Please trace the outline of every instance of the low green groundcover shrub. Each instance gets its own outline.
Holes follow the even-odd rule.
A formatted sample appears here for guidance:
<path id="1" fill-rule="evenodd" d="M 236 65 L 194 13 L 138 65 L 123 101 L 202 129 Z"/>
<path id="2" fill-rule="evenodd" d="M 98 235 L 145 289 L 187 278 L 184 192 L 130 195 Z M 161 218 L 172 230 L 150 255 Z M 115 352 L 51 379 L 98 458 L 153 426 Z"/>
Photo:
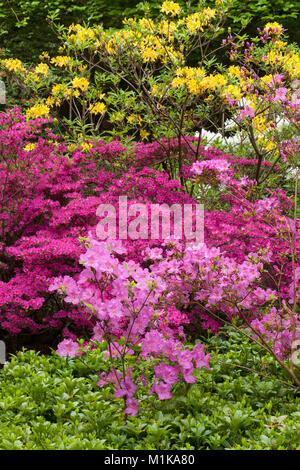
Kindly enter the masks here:
<path id="1" fill-rule="evenodd" d="M 159 401 L 149 397 L 141 404 L 138 415 L 125 420 L 121 400 L 115 399 L 112 390 L 97 386 L 99 374 L 107 369 L 105 353 L 100 346 L 81 358 L 63 358 L 54 353 L 50 356 L 43 356 L 31 350 L 19 352 L 16 356 L 11 356 L 0 372 L 0 449 L 115 449 L 128 450 L 231 449 L 260 449 L 294 450 L 300 447 L 300 393 L 288 385 L 288 379 L 272 358 L 234 331 L 230 331 L 230 335 L 215 337 L 207 341 L 207 351 L 211 352 L 210 370 L 200 369 L 196 383 L 185 387 L 179 383 L 172 400 Z M 250 371 L 254 368 L 259 374 Z"/>

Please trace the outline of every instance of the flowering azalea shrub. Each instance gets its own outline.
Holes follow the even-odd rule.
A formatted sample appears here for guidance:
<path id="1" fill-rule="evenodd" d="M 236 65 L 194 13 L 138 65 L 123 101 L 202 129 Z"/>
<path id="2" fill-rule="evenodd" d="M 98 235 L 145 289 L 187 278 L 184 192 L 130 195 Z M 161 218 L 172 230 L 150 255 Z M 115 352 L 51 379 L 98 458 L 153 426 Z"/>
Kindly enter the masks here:
<path id="1" fill-rule="evenodd" d="M 207 235 L 206 243 L 192 246 L 177 240 L 162 241 L 158 246 L 149 246 L 144 249 L 140 260 L 135 253 L 135 261 L 127 257 L 126 243 L 118 240 L 97 241 L 91 233 L 87 242 L 87 252 L 80 258 L 85 267 L 79 276 L 58 278 L 50 288 L 64 293 L 66 302 L 83 306 L 93 314 L 97 321 L 92 341 L 106 341 L 111 367 L 111 373 L 103 375 L 100 386 L 107 382 L 115 384 L 115 396 L 125 399 L 125 413 L 136 414 L 138 403 L 133 396 L 137 390 L 133 377 L 157 393 L 160 399 L 171 398 L 171 384 L 176 382 L 179 370 L 186 382 L 194 382 L 191 352 L 184 353 L 188 358 L 189 366 L 184 367 L 176 355 L 176 350 L 183 354 L 181 342 L 186 336 L 181 326 L 200 323 L 203 328 L 217 332 L 223 322 L 241 321 L 244 327 L 248 327 L 250 337 L 257 341 L 275 357 L 299 386 L 299 381 L 291 363 L 290 369 L 284 362 L 290 356 L 293 342 L 300 339 L 299 331 L 300 323 L 296 308 L 300 296 L 299 281 L 299 221 L 284 215 L 293 205 L 281 190 L 271 194 L 267 199 L 251 201 L 251 189 L 254 183 L 246 177 L 239 179 L 234 178 L 235 171 L 225 156 L 219 159 L 213 158 L 194 163 L 190 171 L 201 184 L 210 183 L 214 180 L 225 186 L 224 197 L 231 206 L 226 218 L 221 210 L 207 213 L 205 228 Z M 154 367 L 156 379 L 162 380 L 151 385 L 140 376 L 139 362 L 148 358 L 159 360 Z M 63 355 L 81 354 L 78 344 L 67 340 L 59 346 L 58 352 Z M 134 366 L 125 367 L 131 355 Z M 174 313 L 178 323 L 173 324 Z M 141 245 L 134 248 L 139 251 Z"/>
<path id="2" fill-rule="evenodd" d="M 108 172 L 103 167 L 103 162 L 129 158 L 124 147 L 117 142 L 95 144 L 89 151 L 75 150 L 70 158 L 65 144 L 59 142 L 45 120 L 37 119 L 29 122 L 16 110 L 1 115 L 1 175 L 2 195 L 1 218 L 1 328 L 11 334 L 37 333 L 62 330 L 74 340 L 74 326 L 92 331 L 97 321 L 78 300 L 75 307 L 47 289 L 57 276 L 66 275 L 75 281 L 81 270 L 79 262 L 89 234 L 96 240 L 97 208 L 102 203 L 116 205 L 120 195 L 127 194 L 129 202 L 128 208 L 135 203 L 182 204 L 205 203 L 210 190 L 218 195 L 218 205 L 208 207 L 204 219 L 204 238 L 208 253 L 213 253 L 203 268 L 207 275 L 206 286 L 200 287 L 198 278 L 192 268 L 185 265 L 191 252 L 187 251 L 183 239 L 169 251 L 161 239 L 144 239 L 142 235 L 137 239 L 123 241 L 125 263 L 134 263 L 151 274 L 159 274 L 158 285 L 165 288 L 167 293 L 161 292 L 163 307 L 157 320 L 161 331 L 177 333 L 179 338 L 184 339 L 183 325 L 195 325 L 216 331 L 221 323 L 237 316 L 241 319 L 245 316 L 250 326 L 253 320 L 259 331 L 264 325 L 267 332 L 268 323 L 263 320 L 265 305 L 273 309 L 274 325 L 290 325 L 289 341 L 274 332 L 265 337 L 276 340 L 282 351 L 281 358 L 286 357 L 295 336 L 296 312 L 287 320 L 289 306 L 298 300 L 299 222 L 288 217 L 294 205 L 281 189 L 271 193 L 264 199 L 255 199 L 255 181 L 240 175 L 244 162 L 214 149 L 201 149 L 201 160 L 183 167 L 182 174 L 186 188 L 193 188 L 194 198 L 188 195 L 178 181 L 170 180 L 167 174 L 148 168 L 140 169 L 143 164 L 150 164 L 164 158 L 164 152 L 159 156 L 160 143 L 138 144 L 131 151 L 133 168 L 123 167 L 123 173 Z M 164 140 L 163 144 L 171 149 L 179 143 Z M 207 258 L 206 252 L 201 251 L 194 259 Z M 203 298 L 195 298 L 195 289 L 202 292 Z M 215 278 L 211 273 L 215 270 L 219 273 Z M 236 292 L 229 289 L 237 284 Z M 226 272 L 226 283 L 221 275 Z M 187 163 L 191 161 L 187 150 Z M 222 203 L 227 211 L 220 209 Z"/>
<path id="3" fill-rule="evenodd" d="M 164 164 L 171 177 L 175 178 L 184 165 L 186 146 L 196 162 L 205 129 L 219 130 L 220 135 L 229 137 L 223 122 L 229 117 L 234 126 L 230 132 L 238 132 L 241 139 L 248 142 L 252 158 L 257 160 L 254 178 L 259 184 L 265 181 L 284 155 L 296 163 L 299 150 L 299 49 L 286 41 L 284 28 L 279 23 L 271 22 L 260 26 L 255 38 L 232 34 L 230 30 L 215 48 L 215 38 L 226 32 L 222 26 L 230 6 L 227 2 L 217 0 L 214 5 L 201 5 L 197 11 L 189 6 L 184 8 L 175 2 L 163 1 L 158 18 L 125 18 L 123 30 L 105 30 L 102 25 L 86 26 L 72 24 L 69 28 L 59 28 L 58 32 L 62 42 L 60 55 L 51 58 L 46 52 L 41 55 L 41 62 L 33 68 L 27 68 L 18 58 L 2 58 L 0 65 L 8 79 L 29 90 L 35 103 L 26 110 L 27 119 L 52 116 L 59 120 L 62 129 L 67 130 L 70 149 L 75 147 L 79 140 L 86 151 L 94 145 L 89 139 L 99 135 L 117 135 L 123 140 L 150 140 L 163 143 L 163 139 L 177 138 L 178 145 L 168 152 Z M 278 127 L 284 119 L 293 135 L 283 144 L 279 138 Z M 233 65 L 217 63 L 214 59 L 215 50 L 223 50 Z M 198 132 L 198 145 L 191 145 L 188 137 L 194 136 Z M 271 161 L 271 167 L 264 171 L 262 161 Z M 192 62 L 195 54 L 198 58 L 197 65 Z"/>
<path id="4" fill-rule="evenodd" d="M 86 266 L 76 281 L 71 276 L 56 280 L 50 289 L 59 289 L 66 292 L 65 301 L 76 305 L 80 303 L 88 308 L 95 316 L 97 320 L 92 341 L 106 341 L 108 354 L 111 362 L 111 372 L 101 374 L 100 386 L 107 382 L 115 385 L 115 396 L 125 400 L 125 413 L 136 414 L 138 410 L 138 403 L 135 396 L 139 382 L 151 393 L 155 392 L 161 400 L 171 398 L 171 386 L 182 378 L 188 383 L 194 383 L 196 379 L 193 373 L 195 367 L 208 367 L 209 356 L 204 354 L 204 345 L 197 344 L 192 351 L 185 350 L 182 342 L 184 335 L 178 328 L 178 321 L 181 328 L 181 313 L 168 309 L 168 325 L 162 321 L 161 314 L 163 307 L 159 298 L 164 287 L 163 280 L 133 261 L 121 261 L 120 256 L 124 255 L 125 250 L 120 241 L 100 242 L 92 239 L 86 253 L 81 256 L 81 262 Z M 65 340 L 59 345 L 58 354 L 74 356 L 79 353 L 79 346 L 69 340 Z M 152 359 L 155 379 L 149 384 L 149 378 L 141 375 L 139 364 Z M 125 358 L 131 355 L 134 366 L 125 367 Z M 175 329 L 171 329 L 173 316 Z"/>
<path id="5" fill-rule="evenodd" d="M 0 134 L 1 156 L 0 169 L 1 199 L 1 242 L 0 319 L 3 336 L 7 331 L 10 335 L 47 334 L 49 339 L 49 332 L 57 330 L 70 334 L 73 326 L 90 331 L 94 323 L 85 312 L 70 308 L 66 303 L 62 304 L 57 296 L 49 294 L 48 288 L 51 280 L 61 274 L 73 275 L 81 270 L 78 262 L 80 255 L 84 250 L 81 240 L 96 226 L 98 219 L 96 212 L 100 203 L 114 203 L 125 191 L 133 201 L 153 201 L 171 203 L 187 203 L 193 200 L 186 195 L 178 182 L 169 180 L 168 175 L 149 169 L 137 172 L 133 170 L 121 177 L 105 170 L 103 162 L 121 158 L 121 147 L 117 141 L 107 145 L 100 141 L 88 155 L 83 151 L 74 151 L 70 159 L 66 144 L 60 143 L 50 129 L 51 123 L 47 120 L 38 118 L 27 122 L 18 108 L 0 115 Z M 142 242 L 139 252 L 134 246 L 128 247 L 132 257 L 141 257 Z"/>
<path id="6" fill-rule="evenodd" d="M 82 314 L 79 318 L 76 312 L 66 312 L 58 307 L 54 315 L 49 315 L 53 307 L 53 302 L 45 293 L 48 287 L 48 280 L 62 272 L 76 273 L 76 260 L 82 251 L 78 238 L 85 233 L 85 228 L 92 222 L 90 213 L 77 213 L 77 220 L 69 218 L 68 227 L 64 228 L 59 216 L 60 210 L 65 210 L 68 202 L 76 201 L 83 183 L 86 189 L 96 181 L 90 172 L 93 166 L 82 162 L 82 166 L 71 164 L 65 153 L 65 144 L 59 144 L 49 128 L 49 122 L 40 118 L 28 123 L 16 108 L 9 113 L 1 114 L 0 120 L 1 160 L 0 166 L 1 170 L 1 280 L 0 285 L 1 297 L 1 329 L 13 335 L 25 331 L 34 333 L 49 328 L 54 328 L 62 325 L 61 320 L 69 315 L 77 324 L 89 324 Z"/>
<path id="7" fill-rule="evenodd" d="M 99 379 L 99 386 L 106 384 L 114 388 L 115 396 L 124 399 L 124 413 L 135 415 L 142 396 L 155 393 L 160 399 L 170 398 L 177 382 L 195 383 L 198 368 L 210 366 L 202 344 L 186 349 L 185 336 L 206 330 L 217 332 L 222 325 L 229 322 L 246 329 L 248 335 L 273 355 L 299 385 L 293 362 L 289 363 L 293 343 L 299 339 L 299 220 L 293 212 L 295 202 L 281 190 L 269 191 L 262 200 L 256 196 L 257 180 L 242 175 L 245 162 L 215 149 L 204 149 L 195 138 L 188 136 L 183 147 L 178 139 L 166 139 L 148 144 L 138 143 L 128 149 L 118 141 L 106 143 L 101 140 L 70 152 L 67 143 L 61 143 L 50 127 L 52 122 L 38 118 L 29 121 L 17 109 L 0 115 L 1 168 L 1 259 L 0 304 L 2 335 L 48 335 L 46 339 L 56 345 L 58 340 L 64 337 L 58 348 L 59 354 L 73 357 L 81 354 L 99 341 L 106 343 L 110 367 Z M 184 237 L 178 239 L 148 238 L 142 230 L 136 239 L 102 241 L 97 239 L 98 207 L 102 204 L 117 205 L 120 195 L 128 197 L 128 214 L 133 204 L 144 204 L 148 210 L 152 203 L 188 205 L 203 203 L 207 207 L 204 218 L 204 244 L 191 246 Z M 179 181 L 171 179 L 168 174 L 144 165 L 158 165 L 181 145 L 185 155 Z M 194 162 L 192 147 L 198 147 L 198 160 Z M 87 341 L 80 347 L 76 340 L 77 335 Z M 144 367 L 145 363 L 151 364 L 153 372 Z M 171 222 L 171 233 L 176 226 Z"/>

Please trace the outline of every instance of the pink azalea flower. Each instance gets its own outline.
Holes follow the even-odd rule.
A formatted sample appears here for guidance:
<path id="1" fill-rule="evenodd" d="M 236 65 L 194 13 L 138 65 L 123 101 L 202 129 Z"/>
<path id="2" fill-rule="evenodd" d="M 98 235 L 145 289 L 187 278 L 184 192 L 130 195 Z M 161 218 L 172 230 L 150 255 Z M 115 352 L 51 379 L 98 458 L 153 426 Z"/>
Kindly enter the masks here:
<path id="1" fill-rule="evenodd" d="M 126 401 L 126 407 L 124 411 L 125 414 L 129 414 L 135 417 L 138 412 L 138 403 L 136 399 L 134 398 L 128 398 Z"/>
<path id="2" fill-rule="evenodd" d="M 156 384 L 152 387 L 152 391 L 153 391 L 157 394 L 159 399 L 161 400 L 170 399 L 172 398 L 172 395 L 170 391 L 171 389 L 171 384 L 167 384 L 163 382 L 159 383 L 161 384 Z"/>
<path id="3" fill-rule="evenodd" d="M 59 344 L 56 352 L 61 356 L 65 356 L 74 357 L 77 355 L 79 348 L 79 344 L 75 342 L 70 339 L 66 339 L 59 343 Z"/>

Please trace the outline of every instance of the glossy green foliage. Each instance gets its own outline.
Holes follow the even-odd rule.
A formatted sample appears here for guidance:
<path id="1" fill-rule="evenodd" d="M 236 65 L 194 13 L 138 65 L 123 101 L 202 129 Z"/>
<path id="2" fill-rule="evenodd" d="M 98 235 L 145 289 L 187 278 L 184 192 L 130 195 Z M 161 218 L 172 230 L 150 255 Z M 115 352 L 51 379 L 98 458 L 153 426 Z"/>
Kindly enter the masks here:
<path id="1" fill-rule="evenodd" d="M 83 362 L 79 359 L 62 358 L 55 354 L 51 356 L 42 356 L 32 351 L 21 352 L 10 360 L 0 372 L 0 449 L 115 449 L 128 450 L 231 449 L 297 449 L 300 445 L 299 410 L 300 394 L 284 383 L 287 379 L 271 358 L 265 355 L 254 345 L 232 330 L 228 339 L 228 334 L 210 339 L 207 346 L 211 353 L 211 370 L 199 370 L 198 381 L 187 389 L 179 383 L 172 400 L 159 401 L 154 397 L 145 401 L 136 417 L 129 417 L 125 423 L 120 400 L 115 399 L 109 387 L 101 389 L 97 386 L 97 374 L 107 368 L 105 353 L 99 348 L 87 354 Z M 248 369 L 254 369 L 264 375 L 257 374 Z"/>

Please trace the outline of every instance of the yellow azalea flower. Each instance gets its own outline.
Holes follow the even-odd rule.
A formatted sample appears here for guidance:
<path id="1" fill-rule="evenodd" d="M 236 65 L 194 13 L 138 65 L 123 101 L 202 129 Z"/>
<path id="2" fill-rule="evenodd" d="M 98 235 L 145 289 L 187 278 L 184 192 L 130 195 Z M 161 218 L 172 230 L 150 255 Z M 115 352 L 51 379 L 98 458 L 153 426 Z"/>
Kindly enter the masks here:
<path id="1" fill-rule="evenodd" d="M 296 52 L 292 51 L 291 51 L 284 57 L 283 57 L 282 61 L 283 69 L 288 72 L 293 79 L 297 79 L 300 78 L 300 57 Z"/>
<path id="2" fill-rule="evenodd" d="M 176 77 L 172 80 L 171 85 L 175 88 L 181 87 L 185 85 L 185 79 L 182 77 Z"/>
<path id="3" fill-rule="evenodd" d="M 168 40 L 173 41 L 174 39 L 174 38 L 173 34 L 176 29 L 176 24 L 172 21 L 164 20 L 159 24 L 159 28 L 160 34 L 164 35 Z"/>
<path id="4" fill-rule="evenodd" d="M 28 144 L 24 147 L 25 152 L 26 151 L 27 152 L 31 151 L 35 149 L 36 145 L 35 143 L 30 143 Z"/>
<path id="5" fill-rule="evenodd" d="M 233 76 L 234 77 L 239 77 L 240 79 L 241 70 L 239 66 L 230 66 L 228 69 L 229 75 Z"/>
<path id="6" fill-rule="evenodd" d="M 161 8 L 161 12 L 164 13 L 169 14 L 174 17 L 175 16 L 176 16 L 180 13 L 181 9 L 179 4 L 172 1 L 171 1 L 165 0 L 167 1 L 164 1 Z"/>
<path id="7" fill-rule="evenodd" d="M 91 114 L 104 114 L 106 110 L 106 106 L 104 102 L 99 102 L 94 105 L 91 105 L 89 109 Z"/>
<path id="8" fill-rule="evenodd" d="M 62 97 L 66 99 L 69 99 L 72 93 L 72 89 L 70 88 L 65 84 L 57 84 L 52 87 L 51 94 L 56 98 L 55 103 L 57 105 L 59 105 Z M 74 96 L 79 96 L 79 94 L 78 90 L 74 90 L 73 93 Z"/>
<path id="9" fill-rule="evenodd" d="M 201 93 L 201 85 L 193 78 L 187 81 L 188 88 L 191 94 L 197 94 Z"/>
<path id="10" fill-rule="evenodd" d="M 242 98 L 243 94 L 241 90 L 238 86 L 230 84 L 223 89 L 221 95 L 222 97 L 228 100 L 229 99 L 234 101 L 237 102 Z"/>
<path id="11" fill-rule="evenodd" d="M 274 42 L 274 47 L 275 45 L 276 49 L 284 49 L 287 44 L 287 42 L 282 41 L 278 39 Z"/>
<path id="12" fill-rule="evenodd" d="M 271 74 L 267 75 L 266 75 L 262 77 L 261 76 L 261 81 L 266 84 L 270 85 L 271 84 L 273 79 L 273 75 Z"/>
<path id="13" fill-rule="evenodd" d="M 210 74 L 212 75 L 209 75 L 202 80 L 201 85 L 203 89 L 214 90 L 214 89 L 223 87 L 227 82 L 225 78 L 222 74 L 218 74 L 214 75 Z"/>
<path id="14" fill-rule="evenodd" d="M 264 28 L 265 31 L 269 34 L 280 35 L 283 31 L 283 26 L 280 24 L 276 22 L 272 22 L 274 23 L 267 23 Z"/>
<path id="15" fill-rule="evenodd" d="M 255 133 L 257 133 L 257 135 L 263 135 L 267 129 L 266 120 L 264 116 L 262 115 L 258 115 L 251 121 L 253 122 L 253 126 L 255 130 Z"/>
<path id="16" fill-rule="evenodd" d="M 108 54 L 113 55 L 117 52 L 116 51 L 115 46 L 116 46 L 115 39 L 113 38 L 111 39 L 106 43 L 105 44 L 105 48 Z"/>
<path id="17" fill-rule="evenodd" d="M 142 57 L 144 62 L 150 61 L 153 62 L 159 57 L 159 55 L 158 51 L 154 50 L 154 49 L 150 47 L 145 49 L 142 52 Z"/>
<path id="18" fill-rule="evenodd" d="M 30 72 L 29 72 L 26 77 L 25 79 L 25 83 L 30 83 L 31 80 L 35 82 L 39 82 L 40 80 L 40 76 L 34 73 Z"/>
<path id="19" fill-rule="evenodd" d="M 146 31 L 153 31 L 155 27 L 153 20 L 150 18 L 141 18 L 143 19 L 139 19 L 139 23 L 140 27 Z"/>
<path id="20" fill-rule="evenodd" d="M 193 14 L 188 16 L 186 20 L 187 27 L 190 33 L 193 34 L 198 32 L 199 31 L 203 32 L 203 26 L 206 26 L 210 21 L 212 19 L 216 16 L 216 9 L 206 8 L 201 11 L 202 12 L 197 12 Z"/>
<path id="21" fill-rule="evenodd" d="M 81 146 L 84 152 L 85 151 L 89 151 L 93 146 L 93 144 L 92 143 L 84 142 L 81 145 Z"/>
<path id="22" fill-rule="evenodd" d="M 58 84 L 53 86 L 51 91 L 52 95 L 56 95 L 55 96 L 61 93 L 64 87 L 64 85 L 62 84 Z"/>
<path id="23" fill-rule="evenodd" d="M 193 94 L 198 94 L 202 92 L 203 88 L 203 80 L 205 76 L 205 72 L 202 68 L 186 67 L 176 69 L 176 77 L 172 80 L 171 85 L 174 87 L 179 87 L 187 85 L 189 92 Z"/>
<path id="24" fill-rule="evenodd" d="M 129 115 L 127 119 L 130 124 L 135 125 L 137 124 L 140 125 L 142 124 L 142 120 L 141 116 L 140 116 L 136 114 L 131 114 L 133 115 Z"/>
<path id="25" fill-rule="evenodd" d="M 282 59 L 282 54 L 277 51 L 272 50 L 268 52 L 267 52 L 265 60 L 267 64 L 272 65 L 278 64 Z"/>
<path id="26" fill-rule="evenodd" d="M 73 88 L 78 88 L 82 90 L 83 92 L 87 91 L 87 90 L 89 86 L 89 80 L 84 77 L 79 77 L 77 76 L 72 80 L 72 84 Z"/>
<path id="27" fill-rule="evenodd" d="M 50 107 L 51 107 L 55 104 L 55 100 L 54 97 L 48 97 L 46 100 L 46 104 Z"/>
<path id="28" fill-rule="evenodd" d="M 67 56 L 58 56 L 56 57 L 51 59 L 51 63 L 59 67 L 63 67 L 70 66 L 72 61 L 71 57 Z"/>
<path id="29" fill-rule="evenodd" d="M 16 73 L 20 73 L 25 71 L 25 68 L 23 64 L 19 59 L 15 59 L 9 58 L 10 59 L 5 59 L 0 62 L 8 71 L 11 71 Z"/>
<path id="30" fill-rule="evenodd" d="M 38 74 L 46 76 L 48 73 L 49 67 L 48 65 L 44 63 L 42 63 L 38 64 L 35 68 L 35 73 Z"/>
<path id="31" fill-rule="evenodd" d="M 86 42 L 94 39 L 95 37 L 95 33 L 93 29 L 88 27 L 89 28 L 86 28 L 79 24 L 75 25 L 72 24 L 69 28 L 69 33 L 74 32 L 73 34 L 68 34 L 68 39 L 73 42 L 74 42 L 80 46 L 81 45 Z"/>
<path id="32" fill-rule="evenodd" d="M 260 146 L 264 147 L 265 150 L 272 150 L 276 149 L 277 145 L 276 142 L 274 142 L 271 140 L 264 137 L 261 137 L 257 139 L 257 141 Z"/>
<path id="33" fill-rule="evenodd" d="M 135 36 L 135 32 L 131 30 L 120 30 L 115 33 L 115 37 L 118 42 L 121 41 L 125 44 L 124 41 L 131 39 Z"/>
<path id="34" fill-rule="evenodd" d="M 148 140 L 148 138 L 150 134 L 150 133 L 142 129 L 140 131 L 140 135 L 143 141 L 144 140 Z"/>
<path id="35" fill-rule="evenodd" d="M 182 58 L 182 54 L 174 49 L 172 46 L 165 46 L 165 47 L 161 49 L 161 53 L 163 62 L 166 63 L 171 61 L 175 61 L 177 62 Z"/>
<path id="36" fill-rule="evenodd" d="M 68 148 L 68 151 L 72 152 L 77 148 L 77 144 L 75 143 L 71 143 L 73 144 L 69 144 L 67 148 Z"/>
<path id="37" fill-rule="evenodd" d="M 44 51 L 40 54 L 39 59 L 41 60 L 45 60 L 50 59 L 49 53 L 46 51 Z"/>
<path id="38" fill-rule="evenodd" d="M 126 25 L 132 28 L 134 28 L 136 26 L 136 22 L 137 22 L 136 18 L 126 18 L 121 22 Z"/>
<path id="39" fill-rule="evenodd" d="M 32 107 L 26 110 L 26 116 L 28 120 L 31 119 L 44 117 L 48 117 L 49 116 L 50 108 L 45 104 L 41 104 L 37 103 Z"/>

